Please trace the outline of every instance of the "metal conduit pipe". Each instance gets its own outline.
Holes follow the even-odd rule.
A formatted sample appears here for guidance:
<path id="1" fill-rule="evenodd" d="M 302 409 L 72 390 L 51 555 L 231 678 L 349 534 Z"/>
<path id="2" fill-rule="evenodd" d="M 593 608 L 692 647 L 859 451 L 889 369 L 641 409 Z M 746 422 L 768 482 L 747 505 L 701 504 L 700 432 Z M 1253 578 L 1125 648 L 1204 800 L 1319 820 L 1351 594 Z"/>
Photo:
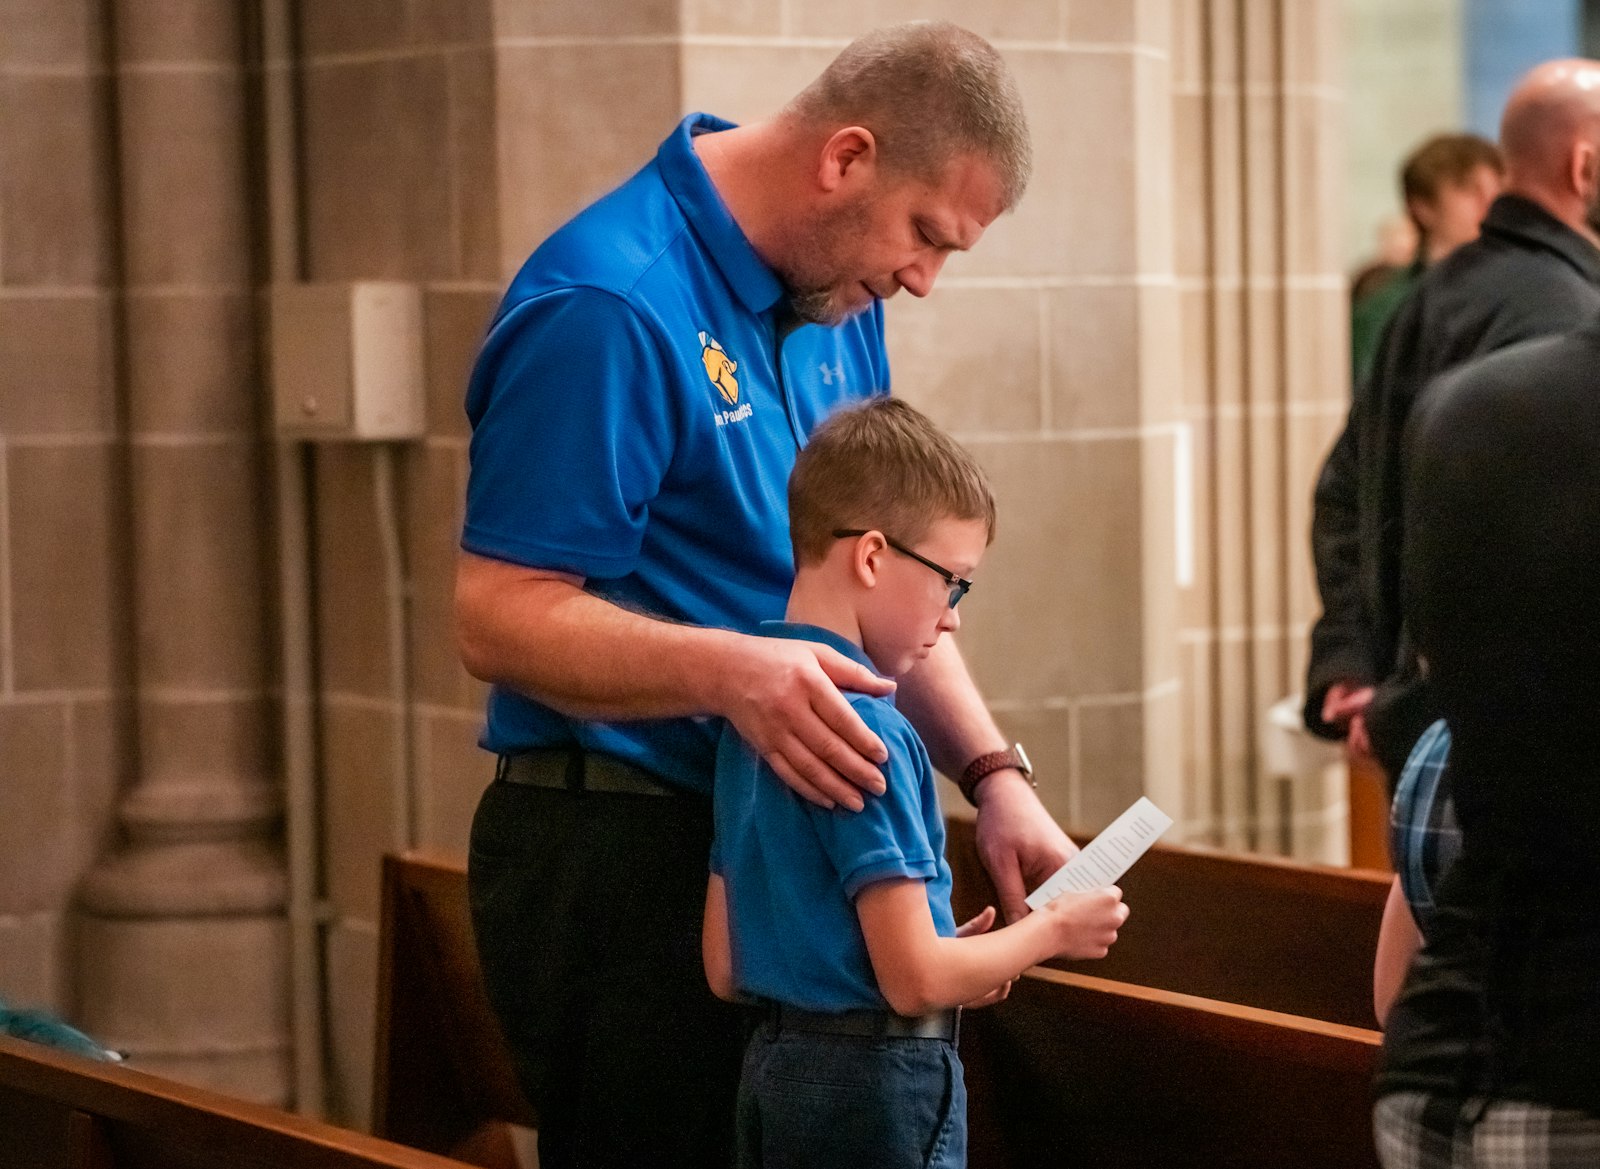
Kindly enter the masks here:
<path id="1" fill-rule="evenodd" d="M 315 707 L 314 644 L 310 579 L 308 464 L 306 444 L 279 439 L 274 445 L 281 630 L 280 650 L 283 692 L 283 756 L 286 814 L 294 1105 L 301 1114 L 320 1118 L 325 1112 L 324 1048 L 325 1008 L 322 968 L 322 914 L 319 874 L 318 778 Z M 273 284 L 301 282 L 305 269 L 302 253 L 294 0 L 260 0 L 263 135 L 268 193 L 269 279 Z"/>

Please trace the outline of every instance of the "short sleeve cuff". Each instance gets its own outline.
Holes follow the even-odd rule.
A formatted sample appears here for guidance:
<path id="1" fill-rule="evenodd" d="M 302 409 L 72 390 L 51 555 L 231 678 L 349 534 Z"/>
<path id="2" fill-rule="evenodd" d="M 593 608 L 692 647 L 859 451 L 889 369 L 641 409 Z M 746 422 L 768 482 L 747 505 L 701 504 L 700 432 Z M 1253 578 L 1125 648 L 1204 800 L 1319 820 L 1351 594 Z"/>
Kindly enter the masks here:
<path id="1" fill-rule="evenodd" d="M 879 881 L 902 878 L 927 881 L 935 878 L 939 872 L 937 862 L 933 857 L 917 858 L 907 858 L 897 853 L 883 852 L 866 857 L 846 875 L 843 883 L 846 894 L 853 900 L 865 886 Z"/>

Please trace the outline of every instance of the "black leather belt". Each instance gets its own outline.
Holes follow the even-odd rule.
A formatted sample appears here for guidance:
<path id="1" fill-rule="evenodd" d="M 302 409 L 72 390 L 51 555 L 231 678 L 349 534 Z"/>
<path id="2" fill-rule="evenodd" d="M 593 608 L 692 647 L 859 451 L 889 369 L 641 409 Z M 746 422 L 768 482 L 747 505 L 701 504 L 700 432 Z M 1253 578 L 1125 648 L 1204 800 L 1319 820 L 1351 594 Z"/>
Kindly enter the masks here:
<path id="1" fill-rule="evenodd" d="M 680 790 L 643 769 L 612 756 L 574 747 L 539 749 L 498 757 L 495 780 L 526 786 L 560 790 L 660 796 L 680 795 Z"/>
<path id="2" fill-rule="evenodd" d="M 837 1035 L 876 1038 L 884 1037 L 941 1039 L 956 1043 L 959 1035 L 960 1008 L 951 1008 L 913 1017 L 902 1016 L 887 1010 L 860 1009 L 833 1013 L 812 1012 L 772 1002 L 768 1006 L 767 1021 L 778 1029 Z"/>

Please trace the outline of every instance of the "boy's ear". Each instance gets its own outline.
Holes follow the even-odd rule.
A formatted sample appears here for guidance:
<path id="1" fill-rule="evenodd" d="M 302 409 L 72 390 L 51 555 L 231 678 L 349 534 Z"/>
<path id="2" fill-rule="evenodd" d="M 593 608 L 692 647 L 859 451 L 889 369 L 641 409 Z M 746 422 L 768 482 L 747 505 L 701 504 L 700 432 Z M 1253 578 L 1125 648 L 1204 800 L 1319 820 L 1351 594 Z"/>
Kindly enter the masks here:
<path id="1" fill-rule="evenodd" d="M 851 548 L 851 563 L 854 574 L 862 587 L 871 588 L 876 586 L 884 557 L 889 550 L 883 534 L 873 530 L 857 538 Z"/>

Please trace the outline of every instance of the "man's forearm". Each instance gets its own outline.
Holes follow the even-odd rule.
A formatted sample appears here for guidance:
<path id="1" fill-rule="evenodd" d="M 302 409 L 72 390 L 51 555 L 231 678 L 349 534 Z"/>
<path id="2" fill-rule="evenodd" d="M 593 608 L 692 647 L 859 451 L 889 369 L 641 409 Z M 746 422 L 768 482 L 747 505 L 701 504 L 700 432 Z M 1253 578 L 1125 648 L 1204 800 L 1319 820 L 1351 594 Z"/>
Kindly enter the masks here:
<path id="1" fill-rule="evenodd" d="M 705 680 L 716 676 L 736 634 L 661 621 L 622 608 L 585 592 L 576 582 L 463 553 L 457 584 L 456 611 L 458 639 L 466 668 L 478 679 L 516 689 L 570 716 L 589 719 L 660 718 L 712 713 Z"/>

